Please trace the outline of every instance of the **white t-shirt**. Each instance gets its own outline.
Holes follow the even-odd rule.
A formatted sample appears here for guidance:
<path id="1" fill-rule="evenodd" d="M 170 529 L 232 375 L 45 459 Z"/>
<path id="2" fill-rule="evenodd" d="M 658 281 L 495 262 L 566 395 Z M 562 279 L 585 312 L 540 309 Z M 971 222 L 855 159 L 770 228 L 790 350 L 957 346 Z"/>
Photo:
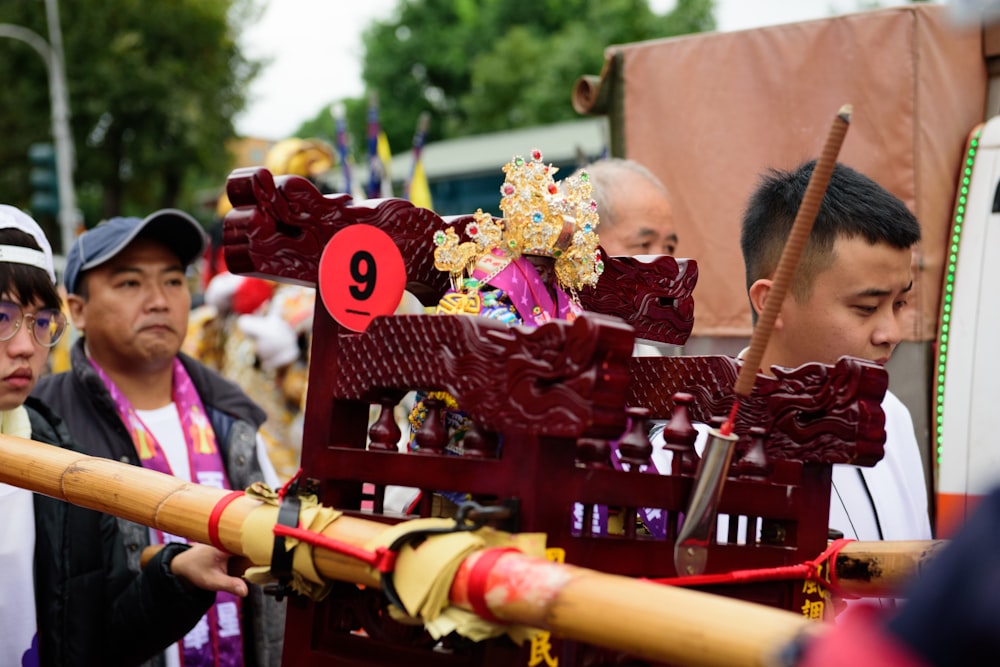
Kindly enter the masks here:
<path id="1" fill-rule="evenodd" d="M 190 482 L 191 476 L 190 460 L 179 414 L 173 402 L 163 407 L 151 410 L 136 410 L 136 414 L 153 435 L 164 454 L 174 477 Z"/>
<path id="2" fill-rule="evenodd" d="M 35 593 L 34 586 L 33 561 L 35 542 L 35 530 L 32 492 L 0 483 L 0 539 L 0 636 L 0 665 L 10 665 L 38 667 L 38 658 Z"/>
<path id="3" fill-rule="evenodd" d="M 927 489 L 921 456 L 916 439 L 910 414 L 904 404 L 888 390 L 882 402 L 886 420 L 886 439 L 883 459 L 872 467 L 861 467 L 850 465 L 834 465 L 829 526 L 844 533 L 845 538 L 867 541 L 890 540 L 928 540 L 932 537 L 928 509 Z"/>
<path id="4" fill-rule="evenodd" d="M 172 474 L 179 479 L 190 482 L 191 478 L 190 460 L 179 414 L 173 402 L 161 408 L 150 410 L 136 410 L 137 415 L 154 436 L 169 464 Z M 181 667 L 181 646 L 175 642 L 164 651 L 167 667 Z M 159 532 L 155 528 L 150 528 L 151 544 L 160 544 Z M 164 540 L 168 542 L 176 540 L 173 536 L 166 535 Z"/>
<path id="5" fill-rule="evenodd" d="M 166 457 L 174 476 L 187 481 L 191 481 L 190 463 L 179 414 L 173 402 L 166 406 L 152 410 L 135 410 L 138 416 L 155 437 Z M 267 453 L 267 444 L 258 431 L 256 441 L 257 458 L 263 474 L 264 480 L 272 489 L 279 489 L 281 483 Z M 214 482 L 210 479 L 203 479 L 199 483 L 211 486 L 222 486 L 220 482 Z"/>

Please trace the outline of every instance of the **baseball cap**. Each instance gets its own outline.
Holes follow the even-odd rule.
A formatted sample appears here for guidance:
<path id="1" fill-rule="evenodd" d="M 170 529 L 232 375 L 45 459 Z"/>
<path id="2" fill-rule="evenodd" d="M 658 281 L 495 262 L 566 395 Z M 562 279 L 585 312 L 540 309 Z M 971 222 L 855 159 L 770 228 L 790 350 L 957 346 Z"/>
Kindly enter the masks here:
<path id="1" fill-rule="evenodd" d="M 47 272 L 53 283 L 56 283 L 51 247 L 42 229 L 34 219 L 16 207 L 0 203 L 0 229 L 17 229 L 32 236 L 40 248 L 41 252 L 26 247 L 5 245 L 0 246 L 0 261 L 5 261 L 31 265 L 42 269 Z"/>
<path id="2" fill-rule="evenodd" d="M 139 237 L 154 239 L 167 247 L 176 254 L 185 267 L 205 252 L 208 240 L 207 235 L 199 223 L 190 215 L 180 210 L 167 208 L 156 211 L 144 218 L 130 217 L 114 217 L 85 232 L 76 239 L 68 254 L 63 279 L 64 285 L 69 293 L 77 293 L 81 274 L 111 260 L 120 253 L 134 240 Z"/>

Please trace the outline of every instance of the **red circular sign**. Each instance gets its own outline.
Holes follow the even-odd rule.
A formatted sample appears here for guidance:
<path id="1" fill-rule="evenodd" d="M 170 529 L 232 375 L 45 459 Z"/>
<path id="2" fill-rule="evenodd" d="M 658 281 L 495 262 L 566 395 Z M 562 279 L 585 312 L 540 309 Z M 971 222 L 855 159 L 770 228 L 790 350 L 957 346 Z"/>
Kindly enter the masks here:
<path id="1" fill-rule="evenodd" d="M 365 224 L 355 224 L 340 230 L 329 240 L 320 259 L 318 281 L 319 292 L 325 308 L 338 323 L 353 331 L 364 331 L 374 316 L 392 314 L 400 302 L 405 287 L 406 273 L 402 255 L 390 236 L 379 228 Z"/>

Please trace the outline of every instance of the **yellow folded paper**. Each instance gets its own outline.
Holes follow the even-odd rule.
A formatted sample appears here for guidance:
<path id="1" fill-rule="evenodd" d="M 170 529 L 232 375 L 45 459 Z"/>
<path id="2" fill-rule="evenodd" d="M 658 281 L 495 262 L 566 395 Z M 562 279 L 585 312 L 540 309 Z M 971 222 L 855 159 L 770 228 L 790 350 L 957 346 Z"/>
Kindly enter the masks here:
<path id="1" fill-rule="evenodd" d="M 519 643 L 533 636 L 538 630 L 519 626 L 497 623 L 482 618 L 471 612 L 449 605 L 449 594 L 458 566 L 471 554 L 482 549 L 498 547 L 513 547 L 527 555 L 544 557 L 545 536 L 541 534 L 526 534 L 514 535 L 488 527 L 471 532 L 467 531 L 429 535 L 414 546 L 408 544 L 400 550 L 393 576 L 394 586 L 407 614 L 422 621 L 430 634 L 437 639 L 454 631 L 475 641 L 507 634 Z M 391 545 L 397 538 L 414 531 L 451 528 L 456 525 L 453 519 L 415 519 L 392 526 L 367 545 L 368 549 Z"/>
<path id="2" fill-rule="evenodd" d="M 247 495 L 260 500 L 264 503 L 248 514 L 242 528 L 241 537 L 244 553 L 253 562 L 270 562 L 274 544 L 273 526 L 277 523 L 279 497 L 264 484 L 255 484 L 247 489 Z M 300 544 L 300 540 L 292 537 L 285 537 L 285 550 L 291 550 L 298 546 L 293 556 L 293 572 L 290 584 L 293 590 L 314 600 L 322 600 L 329 592 L 333 582 L 325 581 L 315 569 L 312 544 Z M 315 495 L 300 496 L 299 526 L 319 534 L 343 513 L 319 504 Z M 244 578 L 253 583 L 262 584 L 274 582 L 275 578 L 267 566 L 247 568 Z"/>

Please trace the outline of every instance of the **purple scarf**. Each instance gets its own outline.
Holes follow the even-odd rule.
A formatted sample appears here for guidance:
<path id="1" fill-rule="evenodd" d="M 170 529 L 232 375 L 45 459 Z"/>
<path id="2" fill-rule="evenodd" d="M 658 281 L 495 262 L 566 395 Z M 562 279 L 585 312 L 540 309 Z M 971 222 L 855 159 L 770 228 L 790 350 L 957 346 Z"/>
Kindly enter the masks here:
<path id="1" fill-rule="evenodd" d="M 217 592 L 215 603 L 181 642 L 183 667 L 241 667 L 243 663 L 243 651 L 241 634 L 241 598 L 227 592 Z M 230 489 L 212 426 L 192 380 L 179 360 L 175 357 L 173 367 L 173 400 L 178 412 L 187 447 L 190 469 L 190 478 L 197 483 L 224 489 Z M 145 426 L 131 403 L 97 363 L 91 358 L 90 362 L 110 393 L 120 417 L 129 431 L 143 467 L 167 474 L 173 475 L 168 460 L 152 432 Z M 158 532 L 161 543 L 187 541 L 183 538 Z"/>

